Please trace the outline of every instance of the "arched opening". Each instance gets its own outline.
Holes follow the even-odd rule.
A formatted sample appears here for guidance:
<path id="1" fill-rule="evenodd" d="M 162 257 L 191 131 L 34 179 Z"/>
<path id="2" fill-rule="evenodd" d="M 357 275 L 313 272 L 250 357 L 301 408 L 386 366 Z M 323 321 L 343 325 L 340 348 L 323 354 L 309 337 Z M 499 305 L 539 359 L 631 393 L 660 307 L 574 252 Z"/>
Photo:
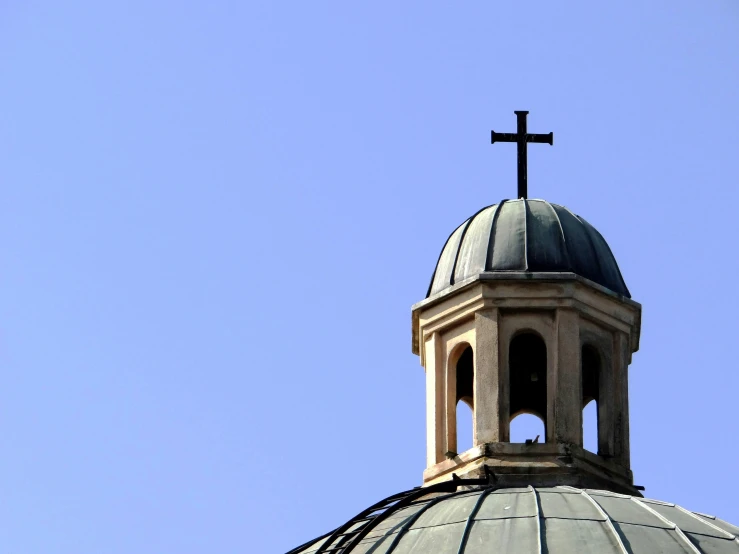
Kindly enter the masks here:
<path id="1" fill-rule="evenodd" d="M 463 452 L 473 447 L 474 405 L 474 357 L 472 349 L 468 344 L 459 356 L 455 364 L 456 386 L 456 396 L 455 400 L 456 410 L 456 420 L 457 452 Z"/>
<path id="2" fill-rule="evenodd" d="M 582 402 L 583 412 L 582 416 L 583 426 L 583 447 L 592 452 L 597 453 L 599 449 L 598 422 L 598 417 L 601 359 L 597 349 L 589 345 L 583 345 L 581 352 L 582 376 Z"/>
<path id="3" fill-rule="evenodd" d="M 510 424 L 510 443 L 541 443 L 545 442 L 545 430 L 544 421 L 539 417 L 535 415 L 527 413 L 521 413 L 514 417 Z"/>
<path id="4" fill-rule="evenodd" d="M 510 344 L 509 354 L 510 410 L 509 419 L 511 423 L 521 414 L 529 414 L 534 416 L 542 422 L 544 427 L 538 442 L 545 442 L 547 421 L 547 354 L 545 342 L 540 336 L 531 332 L 515 335 Z M 511 428 L 511 442 L 513 442 L 513 432 Z M 535 435 L 526 438 L 534 440 Z"/>

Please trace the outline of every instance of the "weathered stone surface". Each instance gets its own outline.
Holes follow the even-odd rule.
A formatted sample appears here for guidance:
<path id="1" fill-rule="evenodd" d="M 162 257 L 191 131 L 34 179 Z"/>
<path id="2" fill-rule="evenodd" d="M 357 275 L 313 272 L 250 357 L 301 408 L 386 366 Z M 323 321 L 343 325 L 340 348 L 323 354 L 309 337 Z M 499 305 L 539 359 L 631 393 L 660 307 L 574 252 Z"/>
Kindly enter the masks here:
<path id="1" fill-rule="evenodd" d="M 640 492 L 634 487 L 632 472 L 616 462 L 594 454 L 576 445 L 554 444 L 522 444 L 498 442 L 483 444 L 428 468 L 424 472 L 424 486 L 455 478 L 489 478 L 492 482 L 506 487 L 571 485 L 595 488 L 639 496 Z"/>
<path id="2" fill-rule="evenodd" d="M 638 348 L 641 316 L 641 306 L 575 274 L 548 274 L 489 278 L 484 275 L 451 288 L 443 294 L 420 303 L 413 307 L 414 351 L 420 354 L 427 376 L 428 467 L 424 473 L 425 484 L 469 474 L 491 472 L 513 486 L 521 484 L 591 486 L 637 495 L 629 468 L 628 421 L 628 366 L 632 352 Z M 466 347 L 473 350 L 473 449 L 457 454 L 457 361 Z M 583 450 L 582 413 L 584 401 L 581 353 L 585 344 L 597 354 L 599 377 L 590 397 L 597 397 L 599 426 L 598 453 Z M 546 391 L 546 408 L 541 410 L 546 430 L 543 444 L 510 444 L 510 420 L 522 410 L 527 411 L 526 388 Z M 540 368 L 530 368 L 526 350 L 516 352 L 517 373 L 513 374 L 511 345 L 523 332 L 542 342 L 547 352 Z M 515 391 L 516 408 L 510 403 Z"/>

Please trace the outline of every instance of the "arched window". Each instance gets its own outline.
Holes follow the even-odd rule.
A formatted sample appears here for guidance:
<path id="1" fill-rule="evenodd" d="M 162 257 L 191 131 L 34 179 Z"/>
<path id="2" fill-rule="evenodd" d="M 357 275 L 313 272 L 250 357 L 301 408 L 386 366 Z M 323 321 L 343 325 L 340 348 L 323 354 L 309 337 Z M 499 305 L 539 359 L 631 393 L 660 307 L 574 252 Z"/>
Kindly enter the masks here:
<path id="1" fill-rule="evenodd" d="M 469 408 L 473 408 L 473 386 L 474 368 L 473 351 L 471 347 L 467 346 L 462 353 L 456 363 L 456 401 L 459 402 L 461 400 L 468 404 Z"/>
<path id="2" fill-rule="evenodd" d="M 468 344 L 459 356 L 455 364 L 456 386 L 456 416 L 457 452 L 463 452 L 473 447 L 474 391 L 474 358 L 472 349 Z"/>
<path id="3" fill-rule="evenodd" d="M 531 332 L 515 335 L 510 344 L 509 353 L 510 411 L 509 417 L 511 422 L 520 414 L 531 414 L 539 418 L 544 424 L 544 432 L 538 442 L 545 442 L 547 419 L 547 356 L 546 345 L 540 336 Z M 533 440 L 536 436 L 528 437 Z"/>
<path id="4" fill-rule="evenodd" d="M 598 453 L 598 415 L 601 360 L 597 349 L 589 345 L 584 345 L 581 350 L 582 380 L 583 434 L 583 447 L 591 452 Z"/>
<path id="5" fill-rule="evenodd" d="M 510 422 L 510 443 L 524 443 L 531 441 L 532 443 L 545 442 L 545 431 L 543 419 L 535 415 L 527 413 L 520 413 Z"/>

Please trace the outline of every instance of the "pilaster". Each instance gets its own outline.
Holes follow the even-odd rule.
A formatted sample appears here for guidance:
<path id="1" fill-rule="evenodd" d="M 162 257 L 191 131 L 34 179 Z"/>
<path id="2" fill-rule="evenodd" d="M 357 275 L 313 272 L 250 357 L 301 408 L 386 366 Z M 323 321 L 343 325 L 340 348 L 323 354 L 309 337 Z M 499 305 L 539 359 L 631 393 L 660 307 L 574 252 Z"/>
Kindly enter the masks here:
<path id="1" fill-rule="evenodd" d="M 613 455 L 616 461 L 625 468 L 630 468 L 629 412 L 628 383 L 628 368 L 630 357 L 628 338 L 624 333 L 617 333 L 614 342 L 614 379 L 615 383 L 614 394 L 616 412 L 614 419 L 614 450 Z"/>
<path id="2" fill-rule="evenodd" d="M 476 312 L 475 317 L 475 339 L 476 343 L 474 377 L 474 420 L 475 424 L 474 445 L 501 441 L 501 422 L 503 418 L 499 409 L 501 405 L 501 390 L 507 389 L 502 381 L 507 378 L 507 372 L 502 371 L 499 362 L 499 335 L 498 310 L 493 307 Z"/>
<path id="3" fill-rule="evenodd" d="M 579 334 L 579 315 L 575 310 L 559 308 L 556 315 L 556 348 L 554 369 L 551 381 L 553 386 L 549 388 L 550 392 L 548 400 L 549 410 L 549 419 L 552 429 L 552 440 L 557 443 L 572 444 L 581 444 L 582 438 L 582 396 L 581 373 L 581 350 Z"/>
<path id="4" fill-rule="evenodd" d="M 431 334 L 424 344 L 426 369 L 426 416 L 427 438 L 427 466 L 430 467 L 444 460 L 445 448 L 445 420 L 444 369 L 445 365 L 441 340 L 438 331 Z"/>

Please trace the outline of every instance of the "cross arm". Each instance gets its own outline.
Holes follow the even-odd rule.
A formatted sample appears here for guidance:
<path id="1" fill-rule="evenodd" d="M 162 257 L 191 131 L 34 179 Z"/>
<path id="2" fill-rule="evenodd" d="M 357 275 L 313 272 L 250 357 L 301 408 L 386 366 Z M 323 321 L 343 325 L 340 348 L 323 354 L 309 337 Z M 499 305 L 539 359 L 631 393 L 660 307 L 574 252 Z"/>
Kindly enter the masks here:
<path id="1" fill-rule="evenodd" d="M 526 134 L 526 142 L 533 143 L 543 143 L 553 145 L 553 133 L 549 132 L 551 133 L 545 134 Z"/>
<path id="2" fill-rule="evenodd" d="M 496 133 L 495 131 L 491 131 L 491 144 L 498 142 L 517 142 L 518 138 L 516 133 Z"/>
<path id="3" fill-rule="evenodd" d="M 519 133 L 498 133 L 494 131 L 491 131 L 491 144 L 498 142 L 518 142 Z M 525 134 L 525 142 L 530 143 L 543 143 L 553 145 L 553 133 L 546 134 Z"/>

